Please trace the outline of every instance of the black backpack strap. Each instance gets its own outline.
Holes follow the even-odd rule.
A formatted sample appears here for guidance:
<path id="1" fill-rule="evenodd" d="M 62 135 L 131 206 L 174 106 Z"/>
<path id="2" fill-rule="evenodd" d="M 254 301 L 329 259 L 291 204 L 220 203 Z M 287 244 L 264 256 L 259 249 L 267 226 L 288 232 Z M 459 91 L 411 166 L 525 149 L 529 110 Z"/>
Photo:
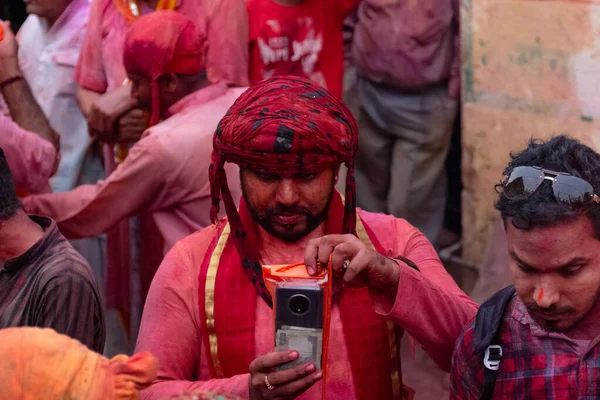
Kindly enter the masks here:
<path id="1" fill-rule="evenodd" d="M 513 286 L 508 286 L 497 293 L 487 301 L 481 305 L 476 316 L 474 331 L 473 350 L 474 354 L 482 356 L 483 364 L 483 375 L 484 381 L 480 400 L 489 400 L 492 398 L 500 364 L 502 357 L 502 347 L 496 342 L 498 333 L 504 317 L 505 309 L 514 296 L 515 290 Z"/>

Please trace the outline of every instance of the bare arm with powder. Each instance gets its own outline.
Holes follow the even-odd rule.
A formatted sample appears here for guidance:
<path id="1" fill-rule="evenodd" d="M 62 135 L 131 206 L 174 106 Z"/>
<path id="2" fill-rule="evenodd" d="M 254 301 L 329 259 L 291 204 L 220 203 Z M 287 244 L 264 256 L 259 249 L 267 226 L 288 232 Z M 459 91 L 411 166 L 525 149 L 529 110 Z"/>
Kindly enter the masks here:
<path id="1" fill-rule="evenodd" d="M 24 79 L 20 79 L 5 85 L 2 89 L 2 94 L 10 111 L 13 121 L 26 130 L 36 133 L 53 144 L 58 150 L 59 144 L 59 136 L 52 128 L 48 120 L 34 97 L 28 84 Z M 4 33 L 4 37 L 0 44 L 0 82 L 5 82 L 12 77 L 23 76 L 18 64 L 17 53 L 17 43 L 15 37 L 10 28 L 10 22 L 3 22 L 2 25 Z"/>

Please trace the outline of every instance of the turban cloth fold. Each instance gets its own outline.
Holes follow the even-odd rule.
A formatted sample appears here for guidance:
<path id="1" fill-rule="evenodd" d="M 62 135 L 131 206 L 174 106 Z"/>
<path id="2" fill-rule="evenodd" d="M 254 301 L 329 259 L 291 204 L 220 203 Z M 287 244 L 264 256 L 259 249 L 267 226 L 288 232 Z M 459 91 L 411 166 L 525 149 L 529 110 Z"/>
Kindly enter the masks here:
<path id="1" fill-rule="evenodd" d="M 152 115 L 150 125 L 152 126 L 159 122 L 161 116 L 160 111 L 158 84 L 158 79 L 162 76 L 169 73 L 189 75 L 200 73 L 206 67 L 205 56 L 205 35 L 188 19 L 176 11 L 162 10 L 141 17 L 131 24 L 125 39 L 123 59 L 127 73 L 145 77 L 152 79 Z"/>
<path id="2" fill-rule="evenodd" d="M 90 350 L 78 341 L 49 329 L 30 327 L 0 329 L 0 389 L 2 399 L 34 400 L 43 399 L 129 400 L 139 400 L 139 391 L 153 382 L 157 375 L 157 361 L 150 353 L 140 353 L 133 356 L 119 355 L 110 360 Z"/>
<path id="3" fill-rule="evenodd" d="M 342 232 L 355 234 L 356 228 L 354 165 L 358 144 L 358 131 L 356 122 L 350 110 L 326 90 L 304 78 L 281 76 L 259 82 L 241 95 L 220 122 L 214 136 L 210 175 L 212 201 L 211 220 L 217 222 L 221 194 L 232 229 L 238 237 L 246 235 L 227 185 L 224 162 L 232 162 L 243 168 L 265 169 L 282 172 L 316 172 L 336 167 L 343 163 L 347 166 L 346 196 Z M 237 245 L 243 259 L 254 246 L 249 242 L 247 246 Z"/>

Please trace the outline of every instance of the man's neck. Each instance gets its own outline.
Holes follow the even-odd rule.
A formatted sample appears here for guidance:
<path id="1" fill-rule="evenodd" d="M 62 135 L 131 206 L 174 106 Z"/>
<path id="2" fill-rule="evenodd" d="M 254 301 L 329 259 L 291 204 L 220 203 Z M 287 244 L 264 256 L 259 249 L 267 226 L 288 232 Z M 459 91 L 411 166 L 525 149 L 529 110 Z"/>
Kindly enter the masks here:
<path id="1" fill-rule="evenodd" d="M 298 241 L 293 243 L 287 242 L 279 239 L 265 231 L 259 224 L 258 227 L 258 236 L 260 251 L 260 263 L 267 265 L 290 264 L 304 262 L 304 255 L 308 242 L 312 239 L 324 236 L 326 232 L 326 224 L 324 222 L 313 231 Z"/>
<path id="2" fill-rule="evenodd" d="M 44 230 L 37 224 L 30 219 L 21 209 L 15 216 L 6 221 L 0 222 L 0 262 L 3 263 L 11 259 L 21 256 L 26 252 L 40 240 L 41 240 L 44 234 Z"/>

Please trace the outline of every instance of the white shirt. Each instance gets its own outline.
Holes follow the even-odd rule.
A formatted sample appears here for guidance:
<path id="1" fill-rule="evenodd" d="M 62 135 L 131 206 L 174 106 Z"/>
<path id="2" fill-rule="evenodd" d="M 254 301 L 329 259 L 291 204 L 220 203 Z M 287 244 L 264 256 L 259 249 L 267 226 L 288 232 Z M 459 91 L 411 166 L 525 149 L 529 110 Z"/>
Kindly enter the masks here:
<path id="1" fill-rule="evenodd" d="M 32 91 L 33 95 L 52 126 L 60 135 L 61 160 L 56 175 L 50 179 L 50 184 L 54 192 L 69 191 L 77 185 L 84 157 L 91 143 L 87 128 L 87 122 L 80 109 L 76 97 L 78 86 L 74 79 L 74 73 L 87 27 L 90 7 L 90 0 L 73 0 L 53 26 L 49 30 L 47 21 L 35 15 L 29 16 L 18 33 L 19 51 L 18 56 L 21 70 Z"/>

